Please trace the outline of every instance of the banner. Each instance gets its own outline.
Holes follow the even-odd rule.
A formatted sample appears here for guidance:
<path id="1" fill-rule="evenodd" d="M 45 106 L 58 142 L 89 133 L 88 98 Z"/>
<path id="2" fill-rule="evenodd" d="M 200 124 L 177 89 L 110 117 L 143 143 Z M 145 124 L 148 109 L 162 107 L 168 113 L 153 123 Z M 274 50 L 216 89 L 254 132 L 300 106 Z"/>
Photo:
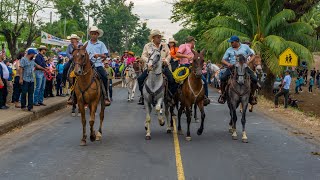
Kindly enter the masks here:
<path id="1" fill-rule="evenodd" d="M 48 44 L 50 44 L 60 46 L 67 46 L 71 43 L 70 42 L 69 40 L 59 38 L 45 32 L 41 31 L 41 43 Z"/>

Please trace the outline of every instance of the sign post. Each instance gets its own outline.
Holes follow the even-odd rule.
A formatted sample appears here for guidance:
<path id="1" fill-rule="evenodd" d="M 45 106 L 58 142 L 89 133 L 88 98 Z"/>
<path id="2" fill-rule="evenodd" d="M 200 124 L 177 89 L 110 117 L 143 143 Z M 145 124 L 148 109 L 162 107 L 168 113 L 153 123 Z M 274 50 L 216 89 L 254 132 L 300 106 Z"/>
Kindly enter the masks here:
<path id="1" fill-rule="evenodd" d="M 298 57 L 291 48 L 287 48 L 279 57 L 279 66 L 288 66 L 286 67 L 290 66 L 297 67 L 298 65 Z"/>

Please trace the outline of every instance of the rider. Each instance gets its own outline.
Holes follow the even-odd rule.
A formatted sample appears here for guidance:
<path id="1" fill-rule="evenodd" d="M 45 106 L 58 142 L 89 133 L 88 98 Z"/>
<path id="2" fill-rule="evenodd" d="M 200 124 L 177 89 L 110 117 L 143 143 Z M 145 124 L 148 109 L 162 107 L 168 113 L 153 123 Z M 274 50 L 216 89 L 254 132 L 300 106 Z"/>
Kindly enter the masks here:
<path id="1" fill-rule="evenodd" d="M 134 56 L 134 52 L 130 51 L 129 50 L 128 55 L 126 59 L 126 63 L 124 64 L 125 68 L 123 68 L 122 76 L 123 75 L 124 75 L 126 70 L 130 64 L 131 66 L 135 61 L 136 60 Z"/>
<path id="2" fill-rule="evenodd" d="M 66 52 L 67 56 L 69 59 L 70 60 L 66 63 L 64 65 L 62 80 L 62 86 L 65 86 L 66 84 L 67 74 L 69 70 L 70 66 L 73 61 L 73 57 L 72 55 L 74 47 L 78 47 L 82 45 L 84 45 L 80 42 L 80 37 L 75 34 L 71 34 L 71 36 L 67 39 L 70 39 L 71 43 L 71 44 L 68 45 Z"/>
<path id="3" fill-rule="evenodd" d="M 147 43 L 144 47 L 143 52 L 141 58 L 145 63 L 147 67 L 146 68 L 143 72 L 138 78 L 139 89 L 141 93 L 141 96 L 138 104 L 143 105 L 144 105 L 143 94 L 143 86 L 144 82 L 148 75 L 148 69 L 151 69 L 152 65 L 152 60 L 149 59 L 155 50 L 159 50 L 160 51 L 161 59 L 163 63 L 164 67 L 163 70 L 163 74 L 167 77 L 168 81 L 168 86 L 171 93 L 174 94 L 177 88 L 177 86 L 170 70 L 169 69 L 171 57 L 170 55 L 170 51 L 167 45 L 167 44 L 161 42 L 162 38 L 162 33 L 158 30 L 152 30 L 149 36 L 149 40 L 152 42 Z"/>
<path id="4" fill-rule="evenodd" d="M 190 36 L 188 36 L 185 44 L 180 45 L 176 55 L 177 58 L 181 58 L 177 60 L 179 60 L 179 67 L 185 67 L 189 68 L 194 56 L 192 49 L 194 49 L 196 40 L 195 39 L 194 37 Z M 208 92 L 208 89 L 207 82 L 203 76 L 202 79 L 204 84 L 205 92 Z M 204 101 L 204 105 L 206 106 L 211 103 L 206 94 Z M 181 71 L 179 75 L 183 75 L 183 71 Z"/>
<path id="5" fill-rule="evenodd" d="M 89 30 L 90 38 L 91 38 L 87 43 L 86 51 L 88 52 L 90 60 L 93 63 L 103 82 L 106 92 L 104 101 L 106 106 L 109 106 L 111 103 L 109 99 L 108 92 L 108 85 L 109 87 L 107 75 L 103 65 L 102 60 L 103 59 L 107 58 L 108 52 L 108 51 L 104 43 L 98 40 L 99 37 L 102 37 L 103 33 L 103 31 L 97 27 L 96 26 L 92 26 Z"/>
<path id="6" fill-rule="evenodd" d="M 241 54 L 245 57 L 248 58 L 250 55 L 250 61 L 254 59 L 256 57 L 255 56 L 250 49 L 248 45 L 240 43 L 240 40 L 238 36 L 233 36 L 227 41 L 231 43 L 231 47 L 228 48 L 225 53 L 221 62 L 226 67 L 220 72 L 222 73 L 220 77 L 221 83 L 221 94 L 218 100 L 219 103 L 224 104 L 226 100 L 226 98 L 225 93 L 228 79 L 231 74 L 231 70 L 236 63 L 236 57 Z M 252 70 L 251 70 L 248 66 L 247 71 L 250 75 L 252 81 L 254 85 L 257 85 L 257 78 Z M 256 104 L 256 101 L 254 97 L 253 99 L 253 95 L 251 92 L 250 99 L 250 104 Z M 256 87 L 252 87 L 253 90 Z"/>

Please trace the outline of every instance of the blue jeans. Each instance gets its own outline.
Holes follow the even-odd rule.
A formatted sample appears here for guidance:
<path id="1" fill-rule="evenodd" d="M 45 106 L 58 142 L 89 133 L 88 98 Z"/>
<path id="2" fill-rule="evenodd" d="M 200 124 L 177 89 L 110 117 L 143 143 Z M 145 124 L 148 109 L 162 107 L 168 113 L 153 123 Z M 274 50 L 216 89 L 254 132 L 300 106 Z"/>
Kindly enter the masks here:
<path id="1" fill-rule="evenodd" d="M 112 79 L 109 79 L 109 97 L 112 98 Z"/>
<path id="2" fill-rule="evenodd" d="M 180 64 L 179 68 L 180 67 L 185 67 L 189 68 L 190 66 L 190 64 Z M 184 70 L 179 72 L 179 76 L 181 76 L 185 74 L 187 72 Z"/>
<path id="3" fill-rule="evenodd" d="M 206 75 L 202 75 L 202 79 L 204 83 L 203 86 L 205 90 L 205 94 L 207 98 L 208 96 L 208 85 L 207 80 L 205 76 Z"/>
<path id="4" fill-rule="evenodd" d="M 36 87 L 34 95 L 34 104 L 36 104 L 43 103 L 44 93 L 46 83 L 46 79 L 44 75 L 44 72 L 39 70 L 37 70 L 35 71 L 36 79 Z"/>
<path id="5" fill-rule="evenodd" d="M 34 82 L 29 82 L 23 81 L 22 87 L 21 100 L 21 108 L 25 108 L 27 103 L 26 100 L 26 94 L 28 94 L 28 109 L 32 109 L 33 107 L 33 100 L 34 86 Z"/>

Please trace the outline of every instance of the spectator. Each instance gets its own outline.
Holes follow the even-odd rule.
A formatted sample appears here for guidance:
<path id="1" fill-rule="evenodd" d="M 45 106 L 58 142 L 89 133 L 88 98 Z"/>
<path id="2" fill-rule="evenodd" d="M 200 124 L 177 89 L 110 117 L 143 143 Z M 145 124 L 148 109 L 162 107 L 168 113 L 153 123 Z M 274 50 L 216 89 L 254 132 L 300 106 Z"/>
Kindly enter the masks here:
<path id="1" fill-rule="evenodd" d="M 302 92 L 302 85 L 304 84 L 304 80 L 303 76 L 300 76 L 299 81 L 299 91 Z"/>
<path id="2" fill-rule="evenodd" d="M 206 77 L 207 77 L 207 64 L 208 63 L 204 62 L 202 70 L 202 77 L 203 85 L 205 90 L 205 94 L 207 98 L 208 96 L 208 85 Z"/>
<path id="3" fill-rule="evenodd" d="M 4 62 L 7 67 L 9 72 L 9 76 L 7 82 L 7 95 L 6 100 L 7 104 L 11 104 L 12 103 L 13 87 L 13 82 L 12 84 L 13 76 L 13 71 L 11 67 L 10 66 L 10 62 L 7 60 L 4 61 Z"/>
<path id="4" fill-rule="evenodd" d="M 318 87 L 319 89 L 320 87 L 320 74 L 319 70 L 317 70 L 316 77 L 316 83 Z"/>
<path id="5" fill-rule="evenodd" d="M 56 67 L 57 74 L 56 79 L 56 96 L 65 96 L 62 93 L 62 79 L 64 67 L 63 63 L 63 59 L 59 59 Z"/>
<path id="6" fill-rule="evenodd" d="M 34 104 L 35 106 L 39 106 L 41 105 L 46 106 L 43 102 L 45 87 L 46 83 L 46 79 L 42 70 L 38 69 L 37 68 L 35 72 L 36 80 L 36 88 L 34 94 Z M 48 67 L 47 66 L 44 57 L 45 54 L 47 50 L 46 46 L 41 46 L 37 49 L 39 50 L 39 55 L 38 53 L 35 59 L 35 63 L 40 66 L 36 66 L 38 67 L 43 67 L 40 69 Z M 30 85 L 29 83 L 28 85 Z"/>
<path id="7" fill-rule="evenodd" d="M 113 101 L 112 96 L 113 92 L 112 91 L 112 79 L 116 78 L 115 77 L 115 73 L 113 69 L 113 68 L 110 67 L 109 63 L 105 63 L 105 69 L 108 75 L 109 87 L 109 92 L 110 100 Z"/>
<path id="8" fill-rule="evenodd" d="M 313 92 L 312 91 L 312 90 L 314 83 L 314 78 L 312 77 L 310 77 L 309 86 L 309 93 Z"/>
<path id="9" fill-rule="evenodd" d="M 276 108 L 280 107 L 278 105 L 279 97 L 283 95 L 284 95 L 285 99 L 284 107 L 287 108 L 288 104 L 289 91 L 291 82 L 290 70 L 286 70 L 286 75 L 283 81 L 282 85 L 280 89 L 280 93 L 279 91 L 275 96 L 275 108 Z"/>
<path id="10" fill-rule="evenodd" d="M 8 78 L 9 74 L 8 70 L 6 66 L 3 62 L 3 56 L 0 56 L 0 109 L 7 109 L 10 107 L 6 106 L 7 89 L 7 84 L 6 82 Z"/>
<path id="11" fill-rule="evenodd" d="M 310 76 L 314 78 L 312 79 L 315 79 L 316 72 L 315 67 L 314 69 L 310 71 Z"/>
<path id="12" fill-rule="evenodd" d="M 45 98 L 50 97 L 54 97 L 53 92 L 53 80 L 55 69 L 53 62 L 53 59 L 50 57 L 49 57 L 46 62 L 46 65 L 48 69 L 48 74 L 52 75 L 51 76 L 51 78 L 47 78 L 46 81 L 46 82 L 45 88 L 44 95 Z"/>
<path id="13" fill-rule="evenodd" d="M 42 71 L 45 71 L 46 69 L 39 65 L 37 65 L 33 59 L 36 53 L 37 52 L 33 49 L 29 49 L 26 56 L 21 59 L 20 64 L 20 73 L 19 71 L 20 77 L 19 82 L 22 86 L 21 103 L 21 110 L 25 110 L 28 108 L 28 111 L 32 111 L 33 107 L 33 103 L 34 83 L 34 74 L 35 68 Z M 28 106 L 26 109 L 27 104 L 26 99 L 26 94 L 28 94 Z"/>
<path id="14" fill-rule="evenodd" d="M 299 77 L 298 77 L 295 82 L 295 94 L 299 94 L 299 92 L 300 82 Z"/>
<path id="15" fill-rule="evenodd" d="M 13 86 L 13 93 L 12 100 L 15 105 L 16 108 L 20 108 L 21 107 L 19 103 L 19 99 L 22 91 L 21 86 L 19 82 L 20 78 L 20 61 L 24 56 L 24 52 L 23 52 L 19 54 L 17 59 L 13 64 L 13 69 L 14 69 L 16 73 L 15 74 Z"/>

